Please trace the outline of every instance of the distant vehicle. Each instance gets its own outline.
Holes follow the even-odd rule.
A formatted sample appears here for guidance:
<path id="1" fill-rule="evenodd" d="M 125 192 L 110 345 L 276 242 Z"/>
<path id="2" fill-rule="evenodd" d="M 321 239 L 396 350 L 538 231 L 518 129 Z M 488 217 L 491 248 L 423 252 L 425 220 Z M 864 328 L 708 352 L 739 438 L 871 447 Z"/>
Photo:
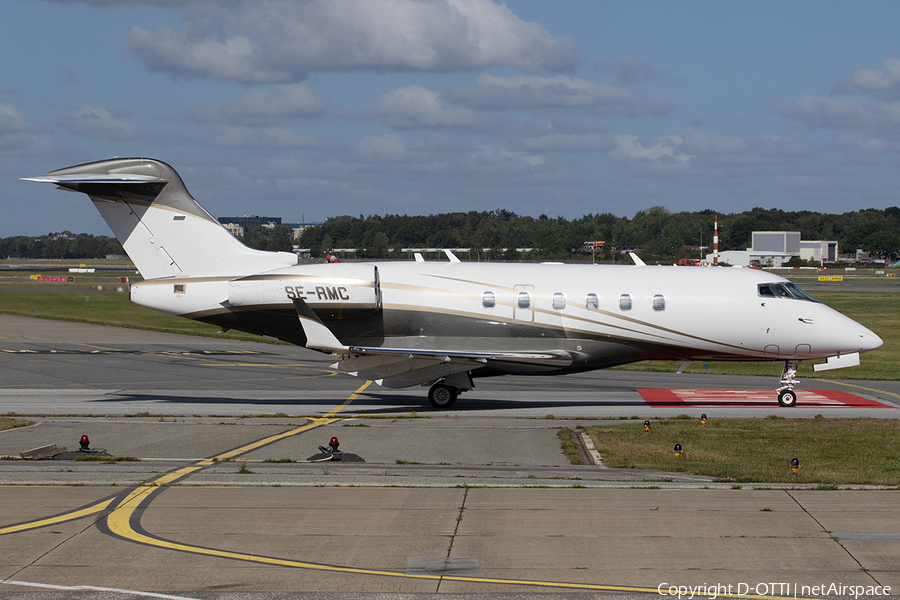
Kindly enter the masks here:
<path id="1" fill-rule="evenodd" d="M 581 248 L 581 252 L 587 253 L 598 252 L 602 251 L 606 241 L 585 241 Z"/>
<path id="2" fill-rule="evenodd" d="M 393 388 L 429 386 L 428 399 L 435 408 L 447 408 L 480 377 L 508 374 L 551 375 L 588 371 L 645 360 L 697 361 L 785 361 L 777 400 L 784 406 L 795 405 L 794 377 L 799 360 L 828 359 L 827 369 L 859 364 L 859 353 L 879 348 L 883 341 L 868 329 L 824 305 L 787 280 L 764 272 L 736 268 L 690 269 L 674 266 L 647 266 L 633 253 L 634 266 L 462 262 L 447 250 L 448 261 L 337 263 L 298 265 L 293 253 L 260 251 L 245 247 L 191 197 L 176 171 L 161 161 L 137 158 L 107 160 L 58 170 L 29 180 L 87 193 L 145 279 L 130 286 L 130 299 L 142 306 L 228 328 L 275 337 L 336 356 L 334 369 Z"/>

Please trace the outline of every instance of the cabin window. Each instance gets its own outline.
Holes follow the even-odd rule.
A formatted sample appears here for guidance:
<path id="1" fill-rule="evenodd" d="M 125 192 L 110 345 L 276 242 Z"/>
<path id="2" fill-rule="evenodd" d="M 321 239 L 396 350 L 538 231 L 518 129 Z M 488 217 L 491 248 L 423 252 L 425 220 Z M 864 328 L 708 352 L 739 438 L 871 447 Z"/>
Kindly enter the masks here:
<path id="1" fill-rule="evenodd" d="M 589 293 L 586 298 L 586 308 L 590 311 L 594 311 L 598 310 L 599 306 L 599 300 L 597 294 Z"/>
<path id="2" fill-rule="evenodd" d="M 652 306 L 653 310 L 657 312 L 661 312 L 665 310 L 666 304 L 665 297 L 662 295 L 654 295 L 652 302 Z"/>
<path id="3" fill-rule="evenodd" d="M 527 309 L 531 307 L 531 295 L 527 292 L 519 292 L 517 296 L 517 304 L 518 308 L 523 309 Z"/>
<path id="4" fill-rule="evenodd" d="M 563 310 L 566 306 L 566 302 L 565 295 L 561 293 L 554 293 L 552 299 L 552 308 L 556 310 Z"/>
<path id="5" fill-rule="evenodd" d="M 185 215 L 175 215 L 173 218 L 173 220 L 178 221 L 184 221 L 185 219 Z"/>
<path id="6" fill-rule="evenodd" d="M 494 293 L 490 291 L 484 291 L 482 299 L 482 304 L 484 308 L 494 308 L 496 303 L 496 299 Z"/>
<path id="7" fill-rule="evenodd" d="M 186 284 L 174 284 L 173 291 L 177 294 L 185 294 Z"/>
<path id="8" fill-rule="evenodd" d="M 625 311 L 631 311 L 633 304 L 630 294 L 621 294 L 619 300 L 619 306 L 620 310 Z"/>

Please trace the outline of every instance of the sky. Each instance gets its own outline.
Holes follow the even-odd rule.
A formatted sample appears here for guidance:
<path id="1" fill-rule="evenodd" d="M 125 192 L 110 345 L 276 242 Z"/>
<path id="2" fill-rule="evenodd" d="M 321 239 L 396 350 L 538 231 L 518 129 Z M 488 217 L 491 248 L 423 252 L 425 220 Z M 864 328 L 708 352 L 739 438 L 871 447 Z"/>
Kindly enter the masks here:
<path id="1" fill-rule="evenodd" d="M 574 218 L 604 212 L 626 217 L 658 205 L 674 212 L 709 209 L 728 214 L 758 207 L 835 213 L 900 205 L 900 2 L 758 1 L 754 2 L 609 0 L 261 0 L 0 0 L 0 208 L 0 237 L 61 232 L 110 234 L 86 197 L 17 179 L 115 156 L 156 158 L 174 166 L 195 198 L 214 216 L 259 215 L 282 217 L 285 222 L 319 222 L 338 215 L 432 214 L 503 209 L 522 215 Z"/>

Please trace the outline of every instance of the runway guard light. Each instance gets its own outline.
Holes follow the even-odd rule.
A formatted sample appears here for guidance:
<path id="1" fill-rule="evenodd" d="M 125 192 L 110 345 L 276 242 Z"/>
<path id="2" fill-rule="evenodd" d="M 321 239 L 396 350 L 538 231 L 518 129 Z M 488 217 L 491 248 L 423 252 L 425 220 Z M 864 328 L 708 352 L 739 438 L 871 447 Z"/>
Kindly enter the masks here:
<path id="1" fill-rule="evenodd" d="M 337 437 L 332 437 L 329 443 L 329 446 L 331 449 L 332 454 L 338 450 L 339 443 Z"/>
<path id="2" fill-rule="evenodd" d="M 643 431 L 648 432 L 650 431 L 650 421 L 645 419 L 643 427 Z"/>
<path id="3" fill-rule="evenodd" d="M 80 439 L 80 449 L 83 450 L 88 450 L 90 445 L 90 441 L 88 435 L 82 435 Z"/>
<path id="4" fill-rule="evenodd" d="M 707 421 L 707 416 L 704 412 L 700 417 L 700 421 L 701 425 L 705 425 Z"/>
<path id="5" fill-rule="evenodd" d="M 799 459 L 795 457 L 796 458 L 792 458 L 791 463 L 792 472 L 796 475 L 799 471 L 800 465 Z"/>
<path id="6" fill-rule="evenodd" d="M 676 443 L 674 447 L 674 452 L 676 457 L 681 457 L 683 454 L 682 446 L 680 443 Z"/>

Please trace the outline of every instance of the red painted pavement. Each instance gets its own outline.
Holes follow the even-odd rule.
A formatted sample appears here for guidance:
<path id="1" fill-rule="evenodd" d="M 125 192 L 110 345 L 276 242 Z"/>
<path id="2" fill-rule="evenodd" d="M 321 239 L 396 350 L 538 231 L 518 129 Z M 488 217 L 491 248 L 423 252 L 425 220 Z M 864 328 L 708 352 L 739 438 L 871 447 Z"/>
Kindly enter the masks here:
<path id="1" fill-rule="evenodd" d="M 700 408 L 778 406 L 777 393 L 773 390 L 679 389 L 637 389 L 643 399 L 651 406 L 656 408 L 679 407 L 695 407 Z M 821 408 L 848 408 L 852 407 L 871 408 L 898 408 L 895 406 L 889 405 L 838 390 L 795 390 L 798 395 L 796 407 Z"/>

